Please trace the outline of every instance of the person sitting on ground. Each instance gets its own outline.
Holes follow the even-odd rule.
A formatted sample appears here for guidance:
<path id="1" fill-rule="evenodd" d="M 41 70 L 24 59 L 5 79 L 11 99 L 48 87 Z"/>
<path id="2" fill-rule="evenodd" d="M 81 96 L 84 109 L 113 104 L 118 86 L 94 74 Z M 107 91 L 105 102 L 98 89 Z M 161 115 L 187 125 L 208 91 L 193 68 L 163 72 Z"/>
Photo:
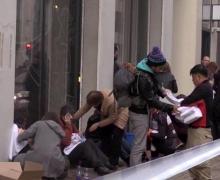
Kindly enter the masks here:
<path id="1" fill-rule="evenodd" d="M 14 159 L 16 160 L 14 161 L 22 163 L 21 164 L 23 168 L 24 166 L 25 161 L 30 161 L 39 163 L 43 165 L 44 174 L 43 172 L 43 174 L 45 178 L 53 178 L 55 179 L 64 175 L 64 171 L 66 167 L 66 164 L 65 159 L 61 152 L 60 145 L 62 138 L 66 135 L 59 124 L 58 125 L 59 119 L 55 112 L 49 112 L 45 114 L 45 116 L 41 119 L 43 120 L 38 121 L 33 124 L 27 129 L 22 132 L 17 138 L 18 142 L 21 142 L 29 139 L 33 139 L 33 144 L 31 150 L 27 151 L 26 153 L 20 154 Z"/>
<path id="2" fill-rule="evenodd" d="M 24 141 L 20 143 L 17 142 L 17 139 L 18 135 L 24 131 L 24 129 L 26 129 L 25 125 L 26 125 L 26 115 L 25 111 L 19 110 L 15 110 L 14 115 L 14 123 L 12 127 L 12 131 L 10 144 L 9 153 L 9 160 L 11 160 L 13 161 L 15 157 L 19 154 L 27 152 L 30 148 L 28 141 Z"/>
<path id="3" fill-rule="evenodd" d="M 60 124 L 65 132 L 65 136 L 62 142 L 62 146 L 61 146 L 64 153 L 68 158 L 70 161 L 71 165 L 75 166 L 81 164 L 82 166 L 94 168 L 96 172 L 100 175 L 102 175 L 107 174 L 113 172 L 109 169 L 113 169 L 108 160 L 108 159 L 92 140 L 86 139 L 81 136 L 78 131 L 74 131 L 72 127 L 73 109 L 73 107 L 69 105 L 63 105 L 65 106 L 61 107 L 60 114 Z"/>

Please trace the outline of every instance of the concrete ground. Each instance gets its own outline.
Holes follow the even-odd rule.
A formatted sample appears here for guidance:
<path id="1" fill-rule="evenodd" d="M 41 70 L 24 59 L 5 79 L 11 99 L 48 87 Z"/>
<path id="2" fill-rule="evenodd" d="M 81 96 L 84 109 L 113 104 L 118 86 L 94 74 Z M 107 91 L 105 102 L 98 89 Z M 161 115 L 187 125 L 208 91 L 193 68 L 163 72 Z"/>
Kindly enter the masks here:
<path id="1" fill-rule="evenodd" d="M 220 180 L 220 156 L 217 157 L 211 160 L 212 170 L 213 180 Z M 192 180 L 192 179 L 187 171 L 186 172 L 179 174 L 172 178 L 169 179 L 171 180 Z M 70 169 L 68 173 L 68 177 L 64 179 L 67 180 L 75 180 L 75 171 L 74 169 Z M 91 179 L 92 179 L 98 176 L 93 170 L 94 169 L 89 169 L 90 180 Z M 122 167 L 119 169 L 127 168 L 125 167 L 126 166 Z"/>

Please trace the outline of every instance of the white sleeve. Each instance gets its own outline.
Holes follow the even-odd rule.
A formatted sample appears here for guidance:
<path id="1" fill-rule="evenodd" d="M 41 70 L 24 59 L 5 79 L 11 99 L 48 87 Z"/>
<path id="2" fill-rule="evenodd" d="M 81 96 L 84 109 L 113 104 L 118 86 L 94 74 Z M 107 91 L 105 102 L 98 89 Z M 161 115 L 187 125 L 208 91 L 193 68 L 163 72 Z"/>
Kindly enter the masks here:
<path id="1" fill-rule="evenodd" d="M 18 143 L 17 140 L 19 129 L 17 125 L 15 124 L 13 124 L 12 129 L 10 144 L 9 151 L 9 159 L 12 160 L 12 158 L 16 155 L 27 145 L 27 141 L 23 141 L 22 143 Z"/>

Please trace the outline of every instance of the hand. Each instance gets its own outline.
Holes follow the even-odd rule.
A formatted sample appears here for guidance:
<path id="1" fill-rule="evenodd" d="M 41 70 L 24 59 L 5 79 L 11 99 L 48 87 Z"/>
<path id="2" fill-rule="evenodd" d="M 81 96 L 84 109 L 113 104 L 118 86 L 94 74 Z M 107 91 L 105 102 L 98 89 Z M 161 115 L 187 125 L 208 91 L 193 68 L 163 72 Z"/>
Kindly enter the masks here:
<path id="1" fill-rule="evenodd" d="M 179 106 L 174 105 L 173 107 L 172 114 L 176 115 L 180 113 L 180 111 L 178 109 Z"/>
<path id="2" fill-rule="evenodd" d="M 71 119 L 74 117 L 69 113 L 67 113 L 64 118 L 64 122 L 67 124 L 71 124 Z"/>
<path id="3" fill-rule="evenodd" d="M 20 134 L 24 132 L 24 129 L 20 128 L 18 130 L 18 134 Z"/>
<path id="4" fill-rule="evenodd" d="M 89 128 L 89 132 L 92 132 L 96 130 L 99 126 L 99 122 L 96 123 L 95 123 Z"/>

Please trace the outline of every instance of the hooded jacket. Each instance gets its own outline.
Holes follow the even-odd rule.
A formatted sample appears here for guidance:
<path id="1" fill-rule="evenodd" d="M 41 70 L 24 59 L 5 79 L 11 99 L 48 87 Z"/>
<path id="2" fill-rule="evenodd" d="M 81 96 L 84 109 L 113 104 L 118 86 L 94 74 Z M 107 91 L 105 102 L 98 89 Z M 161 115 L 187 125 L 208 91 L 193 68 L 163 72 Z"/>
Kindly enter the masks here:
<path id="1" fill-rule="evenodd" d="M 46 121 L 41 120 L 36 122 L 32 125 L 26 130 L 18 136 L 18 142 L 20 142 L 25 140 L 32 139 L 33 140 L 33 144 L 31 149 L 27 153 L 18 155 L 15 159 L 15 161 L 19 161 L 22 163 L 26 160 L 41 163 L 43 166 L 44 172 L 44 176 L 54 178 L 58 177 L 64 172 L 65 164 L 65 159 L 61 152 L 60 145 L 62 139 L 65 135 L 65 134 L 60 125 L 57 123 L 51 120 L 44 120 Z"/>
<path id="2" fill-rule="evenodd" d="M 164 97 L 161 87 L 155 77 L 155 75 L 152 69 L 147 64 L 147 59 L 145 58 L 137 64 L 136 69 L 137 69 L 137 73 L 133 86 L 137 87 L 138 91 L 138 92 L 137 96 L 141 97 L 139 98 L 145 101 L 145 105 L 142 104 L 141 106 L 132 104 L 130 108 L 130 111 L 140 114 L 147 114 L 147 108 L 156 108 L 162 111 L 166 112 L 170 112 L 173 110 L 173 106 L 169 104 L 164 103 L 160 101 L 159 100 L 158 96 Z"/>

